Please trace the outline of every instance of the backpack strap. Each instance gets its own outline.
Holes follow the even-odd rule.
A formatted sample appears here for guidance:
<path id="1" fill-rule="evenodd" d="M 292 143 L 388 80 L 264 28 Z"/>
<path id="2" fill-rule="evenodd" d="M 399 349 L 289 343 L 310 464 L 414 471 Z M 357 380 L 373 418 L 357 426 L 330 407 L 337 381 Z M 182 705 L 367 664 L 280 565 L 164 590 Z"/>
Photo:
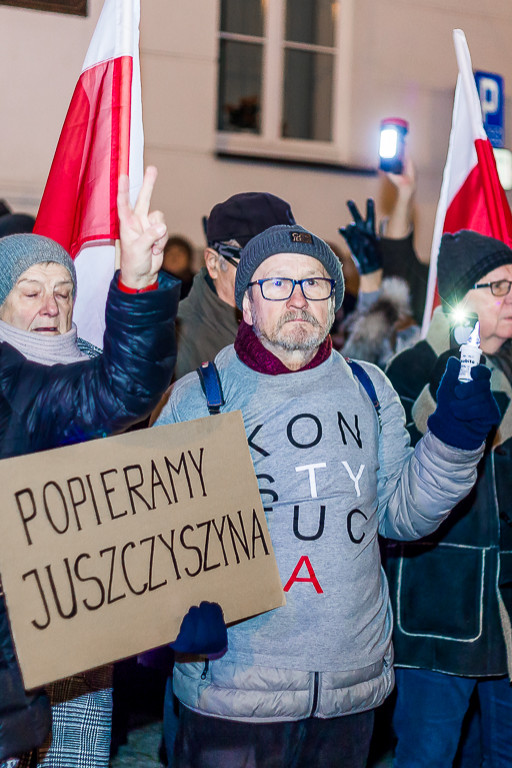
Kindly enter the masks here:
<path id="1" fill-rule="evenodd" d="M 365 390 L 375 409 L 379 424 L 379 433 L 382 429 L 382 424 L 380 411 L 381 407 L 375 388 L 370 376 L 362 366 L 357 362 L 347 357 L 345 360 L 350 367 L 354 375 Z"/>
<path id="2" fill-rule="evenodd" d="M 214 415 L 219 413 L 221 408 L 225 403 L 221 384 L 217 368 L 214 362 L 204 362 L 196 370 L 198 374 L 202 388 L 207 400 L 207 405 L 210 415 Z"/>
<path id="3" fill-rule="evenodd" d="M 203 391 L 206 397 L 208 410 L 211 415 L 219 414 L 221 408 L 225 403 L 221 384 L 217 368 L 213 361 L 203 363 L 196 369 L 200 380 Z M 349 358 L 345 358 L 353 373 L 365 390 L 375 409 L 379 424 L 379 432 L 382 428 L 380 409 L 381 408 L 374 385 L 369 375 L 359 363 Z"/>

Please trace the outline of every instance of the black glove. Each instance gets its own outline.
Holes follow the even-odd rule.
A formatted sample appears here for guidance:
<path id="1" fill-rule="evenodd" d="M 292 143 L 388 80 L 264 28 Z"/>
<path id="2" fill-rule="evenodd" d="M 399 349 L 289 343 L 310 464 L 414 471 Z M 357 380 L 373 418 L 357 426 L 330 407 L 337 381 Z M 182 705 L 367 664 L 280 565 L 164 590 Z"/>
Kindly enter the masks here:
<path id="1" fill-rule="evenodd" d="M 346 227 L 339 228 L 339 232 L 346 241 L 361 275 L 369 274 L 376 271 L 382 267 L 382 260 L 379 245 L 379 240 L 375 231 L 375 219 L 374 200 L 368 197 L 366 205 L 366 220 L 363 220 L 355 203 L 351 200 L 347 201 L 347 205 L 355 221 Z"/>
<path id="2" fill-rule="evenodd" d="M 183 653 L 219 656 L 227 649 L 227 630 L 223 617 L 223 613 L 219 604 L 204 601 L 198 606 L 192 606 L 182 620 L 180 631 L 175 641 L 169 644 L 174 651 Z"/>
<path id="3" fill-rule="evenodd" d="M 437 408 L 428 420 L 428 426 L 433 434 L 448 445 L 466 450 L 476 450 L 485 440 L 492 427 L 500 423 L 501 416 L 498 406 L 490 388 L 491 371 L 485 365 L 479 364 L 471 369 L 472 381 L 463 383 L 458 381 L 460 369 L 460 361 L 454 357 L 450 357 L 437 392 Z"/>

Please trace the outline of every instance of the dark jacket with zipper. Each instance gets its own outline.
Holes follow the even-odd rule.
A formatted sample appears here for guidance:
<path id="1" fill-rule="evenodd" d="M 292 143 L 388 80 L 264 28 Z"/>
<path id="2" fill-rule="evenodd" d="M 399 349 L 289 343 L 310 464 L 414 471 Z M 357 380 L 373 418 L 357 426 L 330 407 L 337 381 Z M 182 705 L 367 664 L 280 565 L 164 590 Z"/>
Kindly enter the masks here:
<path id="1" fill-rule="evenodd" d="M 189 295 L 180 303 L 177 320 L 178 353 L 174 378 L 178 379 L 200 366 L 202 362 L 212 360 L 223 347 L 234 342 L 241 317 L 240 311 L 219 298 L 213 282 L 204 266 L 194 278 Z"/>
<path id="2" fill-rule="evenodd" d="M 510 375 L 512 356 L 506 343 L 497 356 L 486 360 L 492 371 L 491 386 L 503 417 L 497 431 L 491 435 L 478 469 L 478 480 L 470 494 L 460 503 L 435 533 L 419 541 L 403 543 L 388 542 L 386 548 L 386 566 L 395 618 L 394 645 L 396 666 L 422 668 L 462 676 L 480 677 L 512 674 L 512 397 Z M 435 407 L 435 394 L 450 351 L 448 320 L 437 310 L 426 339 L 396 357 L 386 371 L 399 394 L 407 414 L 407 425 L 414 445 L 426 428 L 426 420 Z"/>
<path id="3" fill-rule="evenodd" d="M 106 307 L 106 328 L 103 354 L 91 360 L 64 365 L 44 366 L 29 361 L 9 344 L 0 343 L 0 458 L 17 456 L 120 432 L 149 414 L 170 381 L 176 357 L 174 323 L 179 297 L 179 281 L 161 272 L 158 290 L 136 294 L 125 293 L 119 289 L 117 274 L 112 281 Z M 51 725 L 50 704 L 43 690 L 25 692 L 12 643 L 4 600 L 0 593 L 0 760 L 18 755 L 39 745 L 45 738 Z"/>

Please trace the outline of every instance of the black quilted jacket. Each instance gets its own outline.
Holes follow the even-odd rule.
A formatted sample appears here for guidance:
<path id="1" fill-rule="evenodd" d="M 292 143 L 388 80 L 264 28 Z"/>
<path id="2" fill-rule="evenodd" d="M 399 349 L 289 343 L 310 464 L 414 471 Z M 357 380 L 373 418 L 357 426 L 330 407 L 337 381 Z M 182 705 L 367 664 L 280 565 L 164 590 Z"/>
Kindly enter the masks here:
<path id="1" fill-rule="evenodd" d="M 16 456 L 120 432 L 149 414 L 170 382 L 176 358 L 174 323 L 180 294 L 179 281 L 161 272 L 158 290 L 137 294 L 126 294 L 117 287 L 118 275 L 113 279 L 108 296 L 103 354 L 91 360 L 49 367 L 27 361 L 20 353 L 5 343 L 0 344 L 0 458 Z M 49 702 L 43 690 L 24 692 L 12 643 L 3 599 L 0 594 L 0 759 L 18 755 L 39 745 L 47 735 L 51 722 Z"/>

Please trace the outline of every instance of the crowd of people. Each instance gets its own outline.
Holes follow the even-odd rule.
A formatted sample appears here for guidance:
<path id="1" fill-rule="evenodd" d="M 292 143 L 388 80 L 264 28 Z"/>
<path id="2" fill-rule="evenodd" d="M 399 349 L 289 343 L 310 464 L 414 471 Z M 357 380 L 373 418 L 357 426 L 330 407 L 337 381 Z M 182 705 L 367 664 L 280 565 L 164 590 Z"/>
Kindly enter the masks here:
<path id="1" fill-rule="evenodd" d="M 205 220 L 204 266 L 195 274 L 193 248 L 185 237 L 168 235 L 163 214 L 149 210 L 157 170 L 148 167 L 137 204 L 130 206 L 126 176 L 119 180 L 120 262 L 108 294 L 104 350 L 99 354 L 80 341 L 72 316 L 77 283 L 73 262 L 61 245 L 31 232 L 34 221 L 0 206 L 0 457 L 6 458 L 122 432 L 136 424 L 169 425 L 213 415 L 209 392 L 196 370 L 206 361 L 216 374 L 221 413 L 241 410 L 286 602 L 285 606 L 227 627 L 219 605 L 205 602 L 189 608 L 175 642 L 141 660 L 161 659 L 168 680 L 163 707 L 166 762 L 175 768 L 318 768 L 367 766 L 375 717 L 397 686 L 389 726 L 396 768 L 512 766 L 512 515 L 511 506 L 512 249 L 501 241 L 469 231 L 443 235 L 438 260 L 440 306 L 435 312 L 426 339 L 420 339 L 428 268 L 415 254 L 413 218 L 416 177 L 409 159 L 401 174 L 385 174 L 396 196 L 388 220 L 377 226 L 374 201 L 368 199 L 364 216 L 353 201 L 347 201 L 352 221 L 339 229 L 340 241 L 328 243 L 296 222 L 289 203 L 268 192 L 241 192 L 214 206 Z M 112 710 L 112 665 L 85 672 L 34 691 L 24 690 L 4 602 L 0 594 L 0 768 L 108 768 Z M 478 320 L 483 361 L 471 368 L 471 381 L 460 382 L 459 342 L 453 334 L 452 310 L 462 307 Z"/>

